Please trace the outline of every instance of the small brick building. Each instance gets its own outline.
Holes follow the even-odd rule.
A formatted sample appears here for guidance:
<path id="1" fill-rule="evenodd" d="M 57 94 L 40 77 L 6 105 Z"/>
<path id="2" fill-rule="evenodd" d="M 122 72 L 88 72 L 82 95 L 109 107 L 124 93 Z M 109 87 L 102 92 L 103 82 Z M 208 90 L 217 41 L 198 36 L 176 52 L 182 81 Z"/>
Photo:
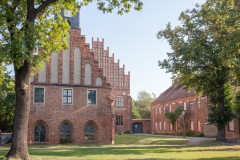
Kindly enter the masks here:
<path id="1" fill-rule="evenodd" d="M 131 123 L 132 129 L 132 133 L 141 133 L 150 134 L 151 132 L 151 119 L 132 119 Z"/>
<path id="2" fill-rule="evenodd" d="M 151 127 L 152 133 L 177 133 L 182 132 L 182 127 L 183 121 L 182 116 L 178 119 L 176 125 L 172 126 L 168 119 L 165 117 L 164 113 L 167 111 L 173 112 L 177 106 L 182 106 L 186 112 L 184 118 L 185 119 L 186 131 L 193 131 L 199 134 L 203 133 L 207 137 L 215 137 L 217 133 L 217 129 L 215 125 L 210 125 L 207 120 L 208 120 L 208 109 L 207 107 L 209 102 L 207 97 L 200 97 L 200 99 L 192 89 L 188 93 L 184 88 L 182 84 L 177 86 L 172 86 L 162 93 L 160 95 L 151 105 Z M 225 130 L 225 134 L 226 138 L 240 139 L 240 119 L 234 119 L 226 125 Z"/>
<path id="3" fill-rule="evenodd" d="M 130 81 L 130 73 L 125 76 L 124 65 L 122 69 L 119 64 L 114 62 L 114 56 L 110 57 L 104 49 L 103 45 L 97 50 L 102 54 L 97 54 L 94 49 L 95 43 L 93 40 L 93 49 L 85 41 L 85 36 L 81 34 L 79 23 L 79 11 L 73 18 L 69 12 L 65 9 L 62 13 L 63 18 L 67 19 L 71 27 L 69 31 L 70 37 L 67 39 L 69 47 L 58 54 L 52 53 L 49 62 L 43 62 L 43 69 L 31 78 L 31 93 L 32 97 L 28 129 L 28 143 L 46 143 L 50 144 L 65 143 L 91 143 L 110 144 L 114 143 L 114 139 L 115 127 L 125 131 L 130 130 L 131 110 Z"/>

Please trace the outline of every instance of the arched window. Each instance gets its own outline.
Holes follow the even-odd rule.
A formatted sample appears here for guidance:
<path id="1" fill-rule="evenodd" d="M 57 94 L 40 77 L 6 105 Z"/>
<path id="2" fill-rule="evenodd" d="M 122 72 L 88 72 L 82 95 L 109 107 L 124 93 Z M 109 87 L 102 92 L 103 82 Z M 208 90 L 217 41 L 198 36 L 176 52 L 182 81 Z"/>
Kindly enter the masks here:
<path id="1" fill-rule="evenodd" d="M 71 128 L 68 123 L 64 123 L 61 127 L 60 132 L 60 143 L 71 143 Z"/>
<path id="2" fill-rule="evenodd" d="M 34 133 L 34 141 L 37 142 L 45 142 L 46 140 L 46 131 L 44 125 L 42 123 L 38 123 L 35 128 Z"/>
<path id="3" fill-rule="evenodd" d="M 91 123 L 88 123 L 85 127 L 85 140 L 87 141 L 91 141 L 95 140 L 95 129 L 94 124 L 90 122 Z"/>

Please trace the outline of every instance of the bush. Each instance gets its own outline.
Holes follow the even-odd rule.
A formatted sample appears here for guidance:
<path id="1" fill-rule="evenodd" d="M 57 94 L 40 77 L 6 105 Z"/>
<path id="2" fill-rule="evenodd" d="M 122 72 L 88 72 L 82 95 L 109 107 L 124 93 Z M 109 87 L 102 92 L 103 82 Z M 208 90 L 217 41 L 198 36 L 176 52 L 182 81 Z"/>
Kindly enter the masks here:
<path id="1" fill-rule="evenodd" d="M 71 139 L 69 138 L 60 138 L 60 144 L 64 144 L 71 143 Z"/>

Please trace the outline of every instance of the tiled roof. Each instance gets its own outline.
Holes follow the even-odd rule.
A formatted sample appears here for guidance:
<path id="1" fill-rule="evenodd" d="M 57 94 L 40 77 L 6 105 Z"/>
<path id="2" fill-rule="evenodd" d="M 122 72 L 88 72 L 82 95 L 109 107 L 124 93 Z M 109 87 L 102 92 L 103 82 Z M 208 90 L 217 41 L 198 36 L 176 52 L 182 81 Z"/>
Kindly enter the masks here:
<path id="1" fill-rule="evenodd" d="M 162 93 L 160 95 L 153 103 L 153 104 L 159 102 L 163 102 L 167 101 L 181 98 L 190 96 L 195 95 L 196 95 L 196 94 L 192 88 L 190 91 L 188 91 L 186 90 L 182 84 L 181 84 L 177 86 L 175 86 L 173 85 L 166 90 Z"/>

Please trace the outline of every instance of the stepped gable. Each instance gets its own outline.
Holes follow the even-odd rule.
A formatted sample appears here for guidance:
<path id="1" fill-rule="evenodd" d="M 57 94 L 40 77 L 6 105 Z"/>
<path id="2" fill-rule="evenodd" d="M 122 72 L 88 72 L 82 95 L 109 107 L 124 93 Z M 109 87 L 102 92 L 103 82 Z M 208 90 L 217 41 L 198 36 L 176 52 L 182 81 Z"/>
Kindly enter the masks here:
<path id="1" fill-rule="evenodd" d="M 183 87 L 185 86 L 181 84 L 177 86 L 175 86 L 173 85 L 166 90 L 162 93 L 160 95 L 153 103 L 153 104 L 159 102 L 163 102 L 167 101 L 181 98 L 186 97 L 193 95 L 197 95 L 196 94 L 192 88 L 190 91 L 188 91 Z"/>
<path id="2" fill-rule="evenodd" d="M 100 41 L 98 37 L 95 41 L 92 37 L 92 45 L 91 52 L 95 53 L 94 54 L 94 59 L 98 61 L 98 67 L 101 68 L 102 68 L 103 74 L 106 78 L 107 83 L 110 83 L 110 86 L 113 87 L 117 88 L 130 89 L 130 70 L 127 75 L 126 73 L 125 75 L 125 66 L 124 64 L 121 68 L 120 65 L 120 60 L 118 59 L 115 63 L 114 55 L 113 53 L 110 57 L 109 48 L 108 46 L 107 49 L 104 49 L 104 39 L 101 40 Z"/>
<path id="3" fill-rule="evenodd" d="M 44 66 L 43 70 L 39 71 L 32 79 L 31 82 L 36 83 L 49 84 L 53 83 L 57 84 L 84 85 L 85 78 L 84 75 L 84 64 L 88 63 L 91 64 L 92 68 L 92 81 L 96 80 L 99 76 L 102 80 L 102 86 L 104 86 L 109 87 L 110 85 L 106 80 L 106 76 L 104 76 L 102 68 L 99 68 L 99 61 L 94 59 L 94 53 L 91 51 L 89 43 L 86 43 L 86 39 L 84 35 L 81 34 L 81 30 L 79 29 L 70 29 L 69 32 L 70 36 L 68 39 L 68 48 L 65 50 L 69 50 L 69 67 L 67 71 L 67 73 L 69 77 L 68 79 L 69 79 L 67 83 L 62 81 L 64 76 L 63 73 L 64 68 L 63 67 L 63 58 L 65 49 L 57 54 L 57 59 L 58 67 L 57 72 L 58 76 L 56 81 L 54 82 L 51 81 L 51 66 L 53 55 L 53 53 L 51 56 L 49 61 L 47 62 L 43 62 L 43 66 Z M 81 50 L 81 57 L 80 61 L 81 65 L 80 82 L 78 83 L 74 83 L 74 59 L 76 60 L 76 57 L 74 58 L 74 52 L 77 47 Z M 38 74 L 44 75 L 44 80 L 40 80 L 39 77 L 43 77 Z"/>

